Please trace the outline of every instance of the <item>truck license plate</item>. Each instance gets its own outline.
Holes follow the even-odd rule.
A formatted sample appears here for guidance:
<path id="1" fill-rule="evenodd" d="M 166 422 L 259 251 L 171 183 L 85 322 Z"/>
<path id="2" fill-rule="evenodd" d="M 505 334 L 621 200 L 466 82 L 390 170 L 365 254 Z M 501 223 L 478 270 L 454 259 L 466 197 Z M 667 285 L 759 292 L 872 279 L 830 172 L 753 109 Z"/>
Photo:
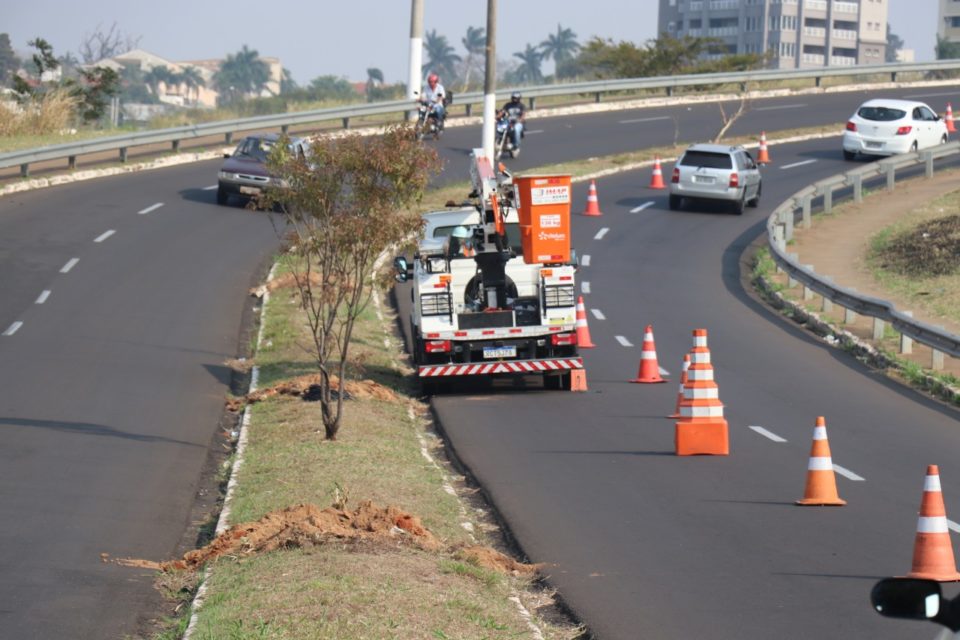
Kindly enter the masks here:
<path id="1" fill-rule="evenodd" d="M 494 359 L 511 358 L 516 357 L 516 346 L 504 346 L 500 347 L 484 347 L 483 354 L 484 359 Z"/>

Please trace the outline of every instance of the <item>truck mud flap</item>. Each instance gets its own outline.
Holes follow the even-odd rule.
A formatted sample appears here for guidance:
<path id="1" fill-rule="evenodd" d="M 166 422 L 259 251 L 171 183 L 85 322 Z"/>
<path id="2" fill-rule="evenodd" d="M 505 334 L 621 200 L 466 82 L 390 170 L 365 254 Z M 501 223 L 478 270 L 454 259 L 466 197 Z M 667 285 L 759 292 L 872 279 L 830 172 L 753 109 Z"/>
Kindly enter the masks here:
<path id="1" fill-rule="evenodd" d="M 418 367 L 418 376 L 422 378 L 429 377 L 461 376 L 507 374 L 519 375 L 567 371 L 583 368 L 582 358 L 577 357 L 558 358 L 531 360 L 484 362 L 457 364 L 427 365 Z"/>

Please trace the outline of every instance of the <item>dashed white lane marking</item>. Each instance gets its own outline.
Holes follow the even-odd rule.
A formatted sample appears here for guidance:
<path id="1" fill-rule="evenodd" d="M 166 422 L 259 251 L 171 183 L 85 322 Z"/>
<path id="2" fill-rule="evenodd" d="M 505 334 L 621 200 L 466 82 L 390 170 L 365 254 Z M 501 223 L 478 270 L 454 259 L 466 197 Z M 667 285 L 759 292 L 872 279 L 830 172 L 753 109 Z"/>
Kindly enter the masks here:
<path id="1" fill-rule="evenodd" d="M 635 119 L 623 120 L 619 121 L 620 124 L 625 124 L 647 122 L 655 121 L 668 120 L 672 118 L 669 116 L 661 116 L 657 117 L 652 117 Z"/>
<path id="2" fill-rule="evenodd" d="M 44 304 L 51 294 L 51 290 L 44 290 L 36 300 L 34 304 Z"/>
<path id="3" fill-rule="evenodd" d="M 633 347 L 634 345 L 628 341 L 625 337 L 618 335 L 614 337 L 616 338 L 616 339 L 622 346 L 627 347 Z"/>
<path id="4" fill-rule="evenodd" d="M 773 433 L 762 427 L 758 426 L 749 426 L 750 429 L 767 438 L 775 442 L 787 442 L 787 440 Z"/>
<path id="5" fill-rule="evenodd" d="M 144 215 L 149 213 L 165 205 L 164 203 L 157 203 L 137 212 L 140 215 Z"/>
<path id="6" fill-rule="evenodd" d="M 96 243 L 101 243 L 107 239 L 111 236 L 115 234 L 115 230 L 108 230 L 99 236 L 93 241 Z"/>
<path id="7" fill-rule="evenodd" d="M 785 109 L 789 109 L 800 108 L 808 106 L 807 104 L 790 104 L 788 105 L 783 105 L 763 107 L 752 109 L 755 111 L 780 110 Z"/>
<path id="8" fill-rule="evenodd" d="M 630 210 L 630 213 L 637 213 L 644 210 L 649 207 L 656 203 L 653 201 L 649 201 L 645 203 L 634 208 Z"/>
<path id="9" fill-rule="evenodd" d="M 60 273 L 67 273 L 79 262 L 79 258 L 72 258 L 60 269 Z"/>
<path id="10" fill-rule="evenodd" d="M 917 94 L 907 95 L 903 97 L 909 99 L 917 98 L 938 97 L 951 96 L 955 96 L 957 92 L 943 92 L 939 93 L 931 93 Z"/>
<path id="11" fill-rule="evenodd" d="M 960 525 L 953 521 L 948 519 L 947 522 L 948 528 L 956 532 L 960 532 Z"/>
<path id="12" fill-rule="evenodd" d="M 526 134 L 539 134 L 544 133 L 544 130 L 524 130 L 525 135 Z"/>
<path id="13" fill-rule="evenodd" d="M 835 472 L 853 481 L 864 481 L 866 479 L 849 470 L 837 464 L 833 464 L 833 468 Z"/>
<path id="14" fill-rule="evenodd" d="M 606 227 L 605 227 L 601 229 L 600 229 L 594 237 L 595 240 L 599 240 L 603 238 L 609 231 L 610 229 Z"/>
<path id="15" fill-rule="evenodd" d="M 590 310 L 596 319 L 601 320 L 606 320 L 605 316 L 599 309 L 591 308 Z"/>
<path id="16" fill-rule="evenodd" d="M 203 187 L 202 190 L 205 191 L 210 191 L 218 189 L 218 185 L 210 185 L 212 186 Z"/>
<path id="17" fill-rule="evenodd" d="M 591 290 L 590 282 L 586 281 L 585 281 L 581 283 L 581 289 L 583 293 L 588 294 L 592 291 Z"/>
<path id="18" fill-rule="evenodd" d="M 810 164 L 817 162 L 817 159 L 810 159 L 802 161 L 781 166 L 780 169 L 784 170 Z"/>
<path id="19" fill-rule="evenodd" d="M 23 322 L 19 321 L 15 321 L 17 322 L 12 323 L 4 333 L 0 335 L 5 336 L 11 336 L 17 332 L 23 325 Z"/>
<path id="20" fill-rule="evenodd" d="M 665 377 L 669 377 L 671 375 L 670 372 L 662 367 L 658 366 L 658 370 L 661 376 Z"/>
<path id="21" fill-rule="evenodd" d="M 579 263 L 583 266 L 590 266 L 591 259 L 590 255 L 584 255 Z"/>

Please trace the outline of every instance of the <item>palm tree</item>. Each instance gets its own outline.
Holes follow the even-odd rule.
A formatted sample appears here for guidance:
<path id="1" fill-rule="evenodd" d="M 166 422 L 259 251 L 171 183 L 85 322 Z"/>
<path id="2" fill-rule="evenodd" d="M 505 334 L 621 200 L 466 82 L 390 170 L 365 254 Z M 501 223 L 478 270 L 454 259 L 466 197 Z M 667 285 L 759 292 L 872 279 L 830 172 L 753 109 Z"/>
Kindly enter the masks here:
<path id="1" fill-rule="evenodd" d="M 368 103 L 371 102 L 377 97 L 377 89 L 383 85 L 384 81 L 383 72 L 378 68 L 367 68 L 367 80 L 365 90 Z"/>
<path id="2" fill-rule="evenodd" d="M 260 59 L 257 51 L 249 49 L 247 45 L 243 45 L 241 50 L 235 54 L 228 54 L 213 78 L 214 86 L 227 102 L 237 101 L 250 94 L 259 94 L 266 86 L 270 78 L 269 68 L 266 62 Z"/>
<path id="3" fill-rule="evenodd" d="M 199 102 L 199 89 L 206 86 L 205 80 L 197 67 L 193 66 L 184 66 L 179 76 L 180 82 L 186 86 L 188 99 L 192 91 L 194 95 L 194 102 Z"/>
<path id="4" fill-rule="evenodd" d="M 435 28 L 425 34 L 424 46 L 427 54 L 427 62 L 422 69 L 425 71 L 429 69 L 441 75 L 445 75 L 451 78 L 454 74 L 454 65 L 461 61 L 461 57 L 455 53 L 454 49 L 448 42 L 445 36 L 437 35 Z"/>
<path id="5" fill-rule="evenodd" d="M 290 70 L 286 68 L 282 68 L 282 75 L 280 85 L 280 91 L 281 95 L 290 93 L 295 91 L 299 88 L 298 85 L 294 79 Z"/>
<path id="6" fill-rule="evenodd" d="M 162 65 L 151 68 L 143 77 L 144 82 L 150 89 L 152 94 L 159 99 L 159 85 L 163 83 L 165 87 L 171 86 L 174 80 L 175 76 L 168 67 Z"/>
<path id="7" fill-rule="evenodd" d="M 468 27 L 465 37 L 461 41 L 467 52 L 467 57 L 464 64 L 464 78 L 462 91 L 466 92 L 469 88 L 469 80 L 474 64 L 474 57 L 481 55 L 485 52 L 486 44 L 485 28 L 473 27 Z"/>
<path id="8" fill-rule="evenodd" d="M 522 52 L 513 53 L 514 57 L 519 58 L 521 63 L 515 71 L 514 76 L 518 82 L 527 83 L 539 83 L 542 79 L 541 65 L 543 56 L 537 47 L 527 43 L 526 49 Z"/>
<path id="9" fill-rule="evenodd" d="M 542 53 L 543 59 L 553 58 L 556 68 L 556 76 L 562 75 L 562 69 L 574 60 L 575 54 L 579 51 L 581 47 L 576 38 L 576 34 L 569 28 L 564 28 L 558 23 L 556 34 L 550 34 L 547 39 L 540 43 L 540 49 Z"/>

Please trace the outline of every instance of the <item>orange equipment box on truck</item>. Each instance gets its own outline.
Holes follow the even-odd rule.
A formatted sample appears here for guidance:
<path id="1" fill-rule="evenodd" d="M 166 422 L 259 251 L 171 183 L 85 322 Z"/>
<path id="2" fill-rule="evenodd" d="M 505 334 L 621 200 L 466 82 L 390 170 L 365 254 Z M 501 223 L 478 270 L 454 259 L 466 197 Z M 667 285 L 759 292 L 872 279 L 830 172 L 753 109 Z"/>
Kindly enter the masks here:
<path id="1" fill-rule="evenodd" d="M 569 262 L 571 253 L 570 211 L 571 201 L 571 175 L 557 175 L 555 176 L 514 176 L 515 195 L 519 217 L 524 261 L 529 264 L 543 263 L 552 264 Z"/>

